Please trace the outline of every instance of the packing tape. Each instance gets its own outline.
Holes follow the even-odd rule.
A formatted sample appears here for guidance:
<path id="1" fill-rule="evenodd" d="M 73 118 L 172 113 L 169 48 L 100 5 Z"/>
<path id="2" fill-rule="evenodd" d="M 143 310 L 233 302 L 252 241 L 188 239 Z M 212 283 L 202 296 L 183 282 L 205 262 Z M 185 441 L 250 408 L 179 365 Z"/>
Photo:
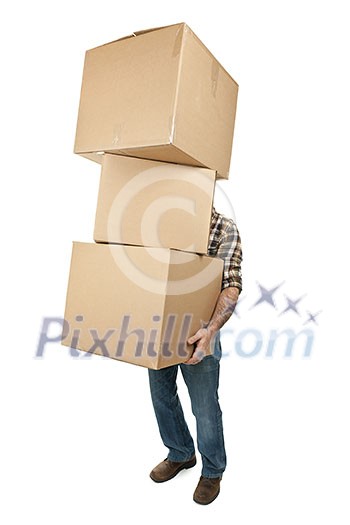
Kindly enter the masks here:
<path id="1" fill-rule="evenodd" d="M 211 75 L 211 88 L 212 94 L 214 97 L 215 98 L 216 96 L 217 88 L 219 73 L 219 63 L 213 58 L 212 62 Z"/>

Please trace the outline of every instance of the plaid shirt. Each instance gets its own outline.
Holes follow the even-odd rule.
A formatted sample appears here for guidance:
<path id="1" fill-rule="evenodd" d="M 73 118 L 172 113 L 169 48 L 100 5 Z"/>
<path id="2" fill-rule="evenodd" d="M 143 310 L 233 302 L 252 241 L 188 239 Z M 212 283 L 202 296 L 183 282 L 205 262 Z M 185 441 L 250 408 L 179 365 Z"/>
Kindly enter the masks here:
<path id="1" fill-rule="evenodd" d="M 224 260 L 224 265 L 222 285 L 222 290 L 228 287 L 235 287 L 242 291 L 242 283 L 241 266 L 242 256 L 241 241 L 238 229 L 234 221 L 217 212 L 213 206 L 211 224 L 208 248 L 208 255 L 218 257 Z"/>

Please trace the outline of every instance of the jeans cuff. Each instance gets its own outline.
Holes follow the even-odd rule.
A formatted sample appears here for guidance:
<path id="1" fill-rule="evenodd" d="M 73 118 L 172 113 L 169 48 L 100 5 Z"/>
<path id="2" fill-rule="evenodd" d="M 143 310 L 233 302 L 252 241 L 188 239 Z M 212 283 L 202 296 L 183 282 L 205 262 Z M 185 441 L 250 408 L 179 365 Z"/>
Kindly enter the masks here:
<path id="1" fill-rule="evenodd" d="M 184 458 L 183 456 L 171 454 L 169 453 L 168 457 L 166 458 L 170 461 L 175 462 L 186 462 L 193 458 L 194 454 L 195 456 L 195 451 L 193 451 L 190 455 Z"/>
<path id="2" fill-rule="evenodd" d="M 222 478 L 223 474 L 224 471 L 215 473 L 210 472 L 206 472 L 202 471 L 201 475 L 203 476 L 201 477 L 210 478 L 208 479 L 220 478 L 218 477 Z"/>

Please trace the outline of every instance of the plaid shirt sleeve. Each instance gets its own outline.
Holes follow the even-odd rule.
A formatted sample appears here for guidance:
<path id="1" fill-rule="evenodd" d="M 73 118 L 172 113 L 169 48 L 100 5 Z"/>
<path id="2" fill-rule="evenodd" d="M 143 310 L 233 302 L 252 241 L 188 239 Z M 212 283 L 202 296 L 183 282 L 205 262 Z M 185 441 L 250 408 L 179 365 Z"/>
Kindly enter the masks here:
<path id="1" fill-rule="evenodd" d="M 228 224 L 227 228 L 223 231 L 222 238 L 219 242 L 217 256 L 224 260 L 224 264 L 222 289 L 229 287 L 237 287 L 241 292 L 242 288 L 241 261 L 242 261 L 241 239 L 236 225 L 233 222 Z"/>
<path id="2" fill-rule="evenodd" d="M 208 254 L 221 258 L 224 262 L 222 285 L 222 290 L 229 287 L 237 287 L 241 293 L 242 287 L 242 276 L 241 272 L 242 252 L 240 235 L 237 227 L 233 220 L 225 217 L 219 214 L 216 214 L 216 221 L 212 225 L 209 245 Z"/>

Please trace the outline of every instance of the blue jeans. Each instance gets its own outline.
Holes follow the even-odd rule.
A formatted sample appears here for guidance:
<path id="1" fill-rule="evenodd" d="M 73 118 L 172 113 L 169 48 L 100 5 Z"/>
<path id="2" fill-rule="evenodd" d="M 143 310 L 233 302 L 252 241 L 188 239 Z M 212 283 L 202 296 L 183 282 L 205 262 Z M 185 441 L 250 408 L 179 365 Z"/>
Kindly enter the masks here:
<path id="1" fill-rule="evenodd" d="M 179 366 L 190 396 L 192 411 L 196 419 L 197 435 L 197 446 L 202 458 L 202 476 L 210 478 L 220 477 L 226 468 L 226 457 L 223 434 L 222 413 L 219 404 L 218 392 L 221 351 L 219 332 L 216 337 L 214 354 L 206 357 L 199 363 L 195 365 L 180 364 L 157 370 L 149 369 L 149 380 L 152 400 L 162 441 L 169 450 L 168 459 L 177 462 L 188 461 L 195 452 L 194 443 L 185 420 L 177 389 L 176 380 Z"/>

